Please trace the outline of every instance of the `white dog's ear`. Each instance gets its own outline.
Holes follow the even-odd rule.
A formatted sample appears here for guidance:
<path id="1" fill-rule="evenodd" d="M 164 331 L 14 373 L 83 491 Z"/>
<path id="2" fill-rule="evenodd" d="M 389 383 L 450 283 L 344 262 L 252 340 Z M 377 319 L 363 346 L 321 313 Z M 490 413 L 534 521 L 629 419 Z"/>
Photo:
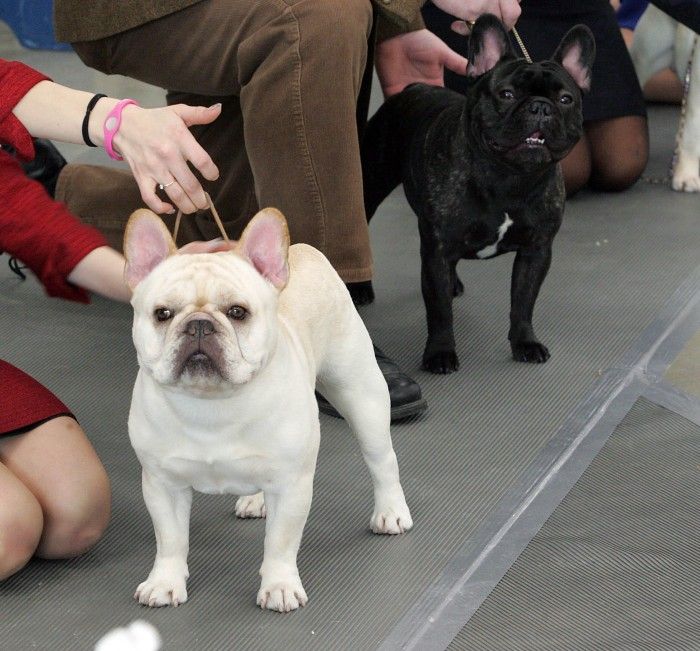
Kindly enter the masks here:
<path id="1" fill-rule="evenodd" d="M 161 262 L 170 255 L 176 252 L 176 245 L 161 218 L 148 209 L 137 209 L 129 218 L 125 232 L 123 249 L 127 261 L 125 273 L 125 278 L 128 285 L 132 290 Z"/>
<path id="2" fill-rule="evenodd" d="M 280 290 L 287 284 L 289 275 L 288 258 L 288 252 L 290 241 L 287 223 L 281 212 L 273 208 L 266 208 L 257 213 L 246 226 L 238 242 L 235 252 L 248 259 L 260 274 Z"/>

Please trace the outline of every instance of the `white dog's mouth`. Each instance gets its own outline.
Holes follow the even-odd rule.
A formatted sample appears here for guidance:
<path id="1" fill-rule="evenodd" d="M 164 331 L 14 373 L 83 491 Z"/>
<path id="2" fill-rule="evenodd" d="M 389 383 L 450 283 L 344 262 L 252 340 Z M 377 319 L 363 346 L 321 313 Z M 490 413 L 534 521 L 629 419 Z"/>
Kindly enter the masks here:
<path id="1" fill-rule="evenodd" d="M 192 376 L 202 376 L 207 377 L 216 376 L 223 377 L 220 368 L 216 361 L 205 352 L 200 350 L 193 353 L 186 358 L 180 368 L 180 376 L 186 373 Z"/>
<path id="2" fill-rule="evenodd" d="M 213 322 L 205 319 L 194 319 L 185 324 L 180 337 L 180 344 L 175 363 L 176 376 L 181 379 L 185 374 L 191 378 L 204 379 L 223 379 L 223 351 L 217 330 Z"/>

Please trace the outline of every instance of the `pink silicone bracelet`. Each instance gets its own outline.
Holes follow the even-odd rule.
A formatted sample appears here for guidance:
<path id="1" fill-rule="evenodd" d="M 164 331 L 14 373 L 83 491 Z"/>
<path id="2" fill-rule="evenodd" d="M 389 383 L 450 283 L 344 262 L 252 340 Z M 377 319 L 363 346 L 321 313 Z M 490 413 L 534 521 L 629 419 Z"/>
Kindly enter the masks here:
<path id="1" fill-rule="evenodd" d="M 122 112 L 125 107 L 131 104 L 138 106 L 138 103 L 132 99 L 123 99 L 117 103 L 107 116 L 104 122 L 103 128 L 104 142 L 104 147 L 107 153 L 112 159 L 120 161 L 124 158 L 116 152 L 113 147 L 113 139 L 120 127 L 122 118 Z"/>

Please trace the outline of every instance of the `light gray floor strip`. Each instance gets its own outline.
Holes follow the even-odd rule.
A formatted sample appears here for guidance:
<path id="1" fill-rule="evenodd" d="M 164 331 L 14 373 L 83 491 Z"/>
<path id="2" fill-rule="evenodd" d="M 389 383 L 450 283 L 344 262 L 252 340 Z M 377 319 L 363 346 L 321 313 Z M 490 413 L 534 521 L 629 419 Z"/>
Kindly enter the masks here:
<path id="1" fill-rule="evenodd" d="M 578 479 L 640 396 L 644 395 L 663 406 L 674 405 L 680 414 L 695 422 L 699 411 L 698 401 L 671 387 L 657 384 L 660 378 L 687 341 L 700 328 L 700 267 L 698 267 L 676 291 L 658 315 L 623 356 L 620 363 L 601 377 L 590 396 L 576 408 L 551 441 L 482 525 L 447 566 L 439 578 L 410 609 L 381 645 L 380 650 L 415 649 L 434 651 L 445 649 L 457 633 L 467 622 Z"/>
<path id="2" fill-rule="evenodd" d="M 669 383 L 663 381 L 656 384 L 645 387 L 641 395 L 652 402 L 676 413 L 695 424 L 700 425 L 700 399 L 681 390 Z"/>

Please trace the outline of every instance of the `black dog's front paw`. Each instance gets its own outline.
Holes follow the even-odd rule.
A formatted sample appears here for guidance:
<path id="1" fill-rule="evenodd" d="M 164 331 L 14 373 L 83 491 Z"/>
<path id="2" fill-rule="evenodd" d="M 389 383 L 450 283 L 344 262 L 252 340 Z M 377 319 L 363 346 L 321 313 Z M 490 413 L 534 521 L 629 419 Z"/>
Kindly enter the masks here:
<path id="1" fill-rule="evenodd" d="M 464 292 L 464 286 L 457 274 L 455 272 L 453 279 L 453 286 L 452 293 L 453 297 L 461 296 Z"/>
<path id="2" fill-rule="evenodd" d="M 375 297 L 371 281 L 364 281 L 360 282 L 345 283 L 349 292 L 353 302 L 357 306 L 366 305 L 372 303 Z"/>
<path id="3" fill-rule="evenodd" d="M 439 351 L 432 353 L 425 352 L 423 358 L 422 369 L 435 374 L 449 374 L 458 370 L 459 366 L 458 356 L 454 350 L 449 350 L 445 351 Z"/>
<path id="4" fill-rule="evenodd" d="M 551 357 L 547 347 L 537 341 L 522 341 L 511 343 L 512 354 L 515 361 L 533 363 L 544 363 Z"/>

